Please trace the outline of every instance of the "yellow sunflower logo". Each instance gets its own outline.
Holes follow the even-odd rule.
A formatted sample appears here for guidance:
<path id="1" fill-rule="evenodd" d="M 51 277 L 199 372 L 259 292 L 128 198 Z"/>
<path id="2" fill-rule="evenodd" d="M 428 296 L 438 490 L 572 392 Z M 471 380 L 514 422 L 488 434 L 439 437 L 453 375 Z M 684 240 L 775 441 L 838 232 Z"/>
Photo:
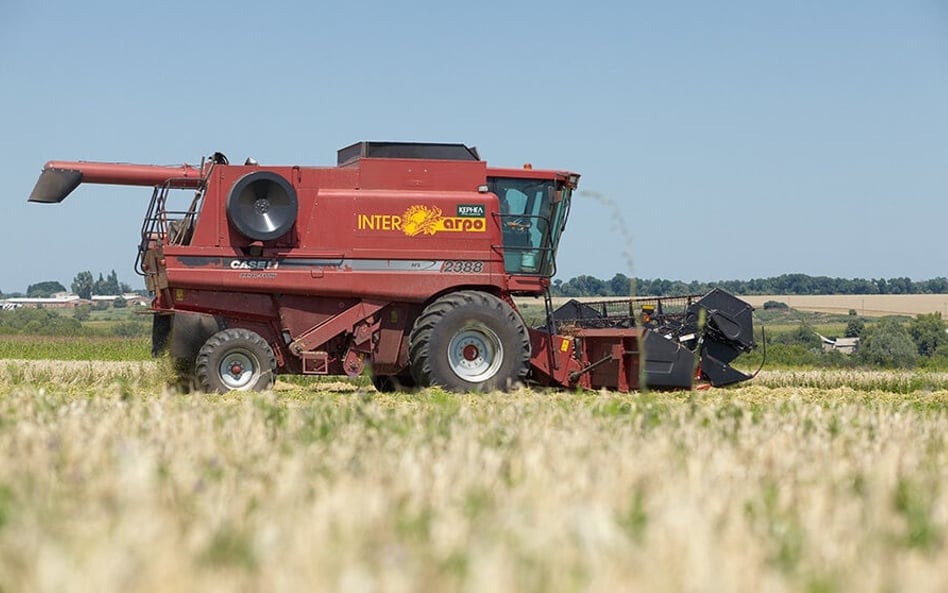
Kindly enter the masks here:
<path id="1" fill-rule="evenodd" d="M 402 216 L 402 228 L 404 233 L 409 236 L 415 236 L 419 234 L 434 235 L 438 230 L 438 224 L 443 218 L 441 209 L 437 207 L 428 207 L 421 205 L 413 205 L 408 208 Z"/>

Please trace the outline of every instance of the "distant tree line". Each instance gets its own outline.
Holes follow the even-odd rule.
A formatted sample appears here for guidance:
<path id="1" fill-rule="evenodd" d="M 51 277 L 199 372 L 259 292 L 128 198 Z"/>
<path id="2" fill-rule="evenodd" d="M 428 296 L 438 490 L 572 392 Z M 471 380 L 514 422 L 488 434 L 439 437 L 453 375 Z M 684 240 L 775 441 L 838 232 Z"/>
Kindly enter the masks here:
<path id="1" fill-rule="evenodd" d="M 588 296 L 676 296 L 704 293 L 716 287 L 738 295 L 805 295 L 944 294 L 948 293 L 948 279 L 941 277 L 916 282 L 907 277 L 885 279 L 839 278 L 801 274 L 788 274 L 760 279 L 707 282 L 636 278 L 632 279 L 618 272 L 610 279 L 604 280 L 588 275 L 581 275 L 568 280 L 554 279 L 552 287 L 553 296 L 571 297 Z M 89 271 L 79 272 L 72 281 L 71 291 L 83 298 L 89 298 L 93 295 L 115 295 L 132 292 L 130 285 L 118 281 L 117 273 L 113 270 L 106 278 L 100 272 L 97 281 Z M 57 281 L 48 281 L 28 286 L 26 297 L 47 297 L 57 292 L 66 292 L 65 287 Z M 0 296 L 23 296 L 20 292 L 4 295 L 1 291 Z"/>
<path id="2" fill-rule="evenodd" d="M 112 270 L 108 277 L 104 278 L 101 271 L 99 275 L 98 280 L 94 280 L 91 272 L 87 271 L 79 272 L 75 277 L 71 285 L 72 291 L 81 298 L 88 299 L 94 294 L 99 295 L 119 295 L 131 291 L 129 285 L 119 282 L 115 270 Z"/>
<path id="3" fill-rule="evenodd" d="M 70 317 L 52 310 L 41 308 L 23 307 L 11 310 L 0 310 L 0 335 L 78 336 L 97 335 L 111 335 L 125 337 L 143 336 L 148 334 L 151 328 L 150 323 L 131 319 L 114 323 L 104 328 L 84 327 L 81 322 L 89 319 L 89 305 L 83 305 L 76 309 L 74 316 Z"/>
<path id="4" fill-rule="evenodd" d="M 132 292 L 131 286 L 118 280 L 116 271 L 112 270 L 106 277 L 100 272 L 96 280 L 90 271 L 79 272 L 74 278 L 70 287 L 73 293 L 84 299 L 89 299 L 93 295 L 119 295 Z M 25 294 L 16 292 L 7 294 L 0 291 L 0 298 L 11 297 L 48 298 L 57 293 L 67 292 L 67 288 L 57 281 L 44 281 L 35 284 L 29 285 Z"/>
<path id="5" fill-rule="evenodd" d="M 705 293 L 713 288 L 721 288 L 736 295 L 821 295 L 840 294 L 844 295 L 903 294 L 948 294 L 948 279 L 942 277 L 916 282 L 906 277 L 886 279 L 838 278 L 800 274 L 786 274 L 774 277 L 748 280 L 733 280 L 713 282 L 682 281 L 659 279 L 633 279 L 621 273 L 606 281 L 587 275 L 578 276 L 565 281 L 559 279 L 553 280 L 552 295 L 566 297 L 597 296 L 676 296 Z"/>
<path id="6" fill-rule="evenodd" d="M 45 309 L 19 308 L 20 309 L 0 311 L 0 335 L 18 334 L 25 335 L 52 335 L 75 336 L 80 334 L 82 329 L 81 323 L 75 319 L 66 317 Z"/>

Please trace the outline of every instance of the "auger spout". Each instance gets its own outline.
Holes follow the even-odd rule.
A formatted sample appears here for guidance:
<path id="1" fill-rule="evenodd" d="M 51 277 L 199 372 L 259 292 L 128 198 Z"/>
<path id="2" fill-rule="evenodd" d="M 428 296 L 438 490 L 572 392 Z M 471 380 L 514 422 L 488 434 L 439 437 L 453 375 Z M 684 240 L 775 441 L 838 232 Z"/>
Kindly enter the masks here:
<path id="1" fill-rule="evenodd" d="M 186 164 L 178 166 L 165 166 L 76 161 L 48 161 L 27 201 L 41 203 L 60 203 L 82 183 L 140 186 L 155 186 L 170 182 L 175 188 L 196 188 L 201 182 L 204 172 L 201 168 Z"/>

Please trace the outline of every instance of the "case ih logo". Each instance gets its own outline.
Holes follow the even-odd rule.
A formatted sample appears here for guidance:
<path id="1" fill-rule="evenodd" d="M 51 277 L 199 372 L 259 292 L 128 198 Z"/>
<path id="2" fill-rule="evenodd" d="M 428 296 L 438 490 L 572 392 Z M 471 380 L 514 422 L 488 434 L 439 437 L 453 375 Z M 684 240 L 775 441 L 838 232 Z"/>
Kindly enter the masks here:
<path id="1" fill-rule="evenodd" d="M 241 270 L 276 270 L 279 266 L 279 261 L 271 260 L 234 259 L 230 261 L 229 267 L 232 269 Z"/>
<path id="2" fill-rule="evenodd" d="M 357 230 L 382 231 L 402 231 L 406 236 L 433 235 L 439 232 L 486 232 L 485 209 L 483 205 L 457 205 L 457 216 L 444 216 L 442 209 L 435 206 L 413 205 L 406 209 L 402 215 L 374 214 L 357 214 Z"/>

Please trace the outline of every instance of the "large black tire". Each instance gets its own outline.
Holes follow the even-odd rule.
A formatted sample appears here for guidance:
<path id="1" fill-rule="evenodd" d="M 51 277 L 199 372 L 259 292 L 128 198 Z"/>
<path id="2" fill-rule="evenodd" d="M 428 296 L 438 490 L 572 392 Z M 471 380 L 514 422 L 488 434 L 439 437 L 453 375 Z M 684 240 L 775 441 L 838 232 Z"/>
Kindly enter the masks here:
<path id="1" fill-rule="evenodd" d="M 441 297 L 425 308 L 414 324 L 409 343 L 409 353 L 411 374 L 418 386 L 439 386 L 454 392 L 510 390 L 524 383 L 529 372 L 530 352 L 529 336 L 521 317 L 507 303 L 492 295 L 476 291 L 459 291 Z"/>
<path id="2" fill-rule="evenodd" d="M 198 387 L 207 393 L 225 393 L 229 391 L 263 391 L 272 387 L 276 370 L 276 359 L 270 346 L 263 338 L 254 332 L 240 328 L 223 330 L 211 336 L 200 350 L 195 363 L 195 374 Z"/>

